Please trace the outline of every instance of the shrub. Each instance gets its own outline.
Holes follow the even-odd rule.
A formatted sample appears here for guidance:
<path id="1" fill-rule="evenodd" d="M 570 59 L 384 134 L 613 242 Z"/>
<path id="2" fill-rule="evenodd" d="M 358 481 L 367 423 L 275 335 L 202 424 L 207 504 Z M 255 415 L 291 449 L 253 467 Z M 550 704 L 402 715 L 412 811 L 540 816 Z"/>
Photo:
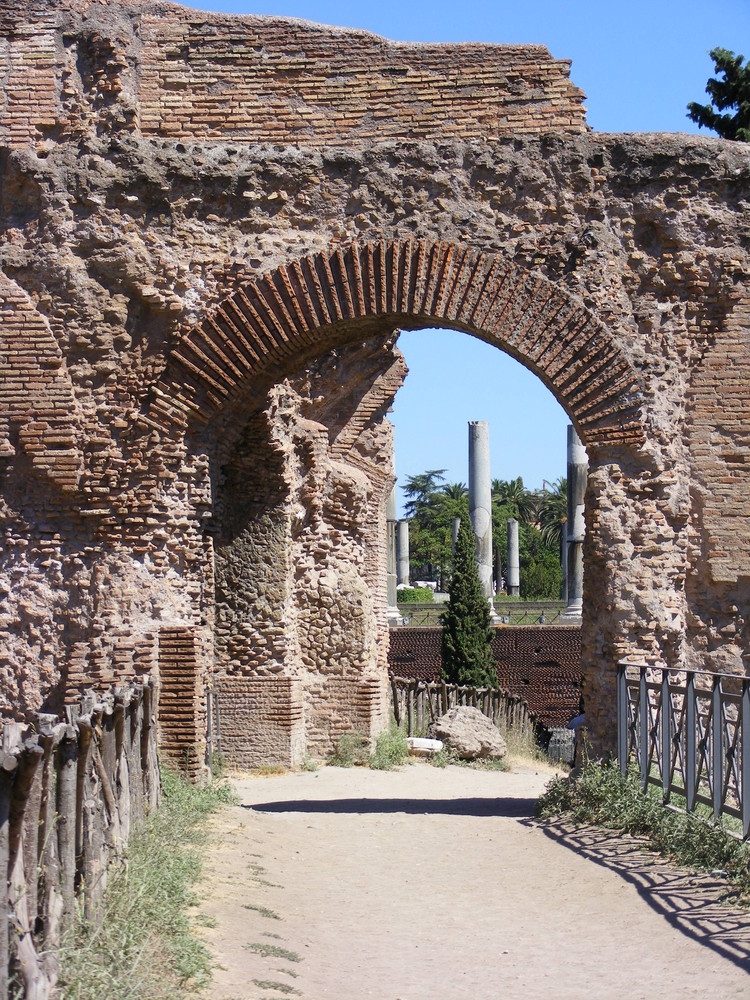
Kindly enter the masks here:
<path id="1" fill-rule="evenodd" d="M 369 764 L 372 769 L 390 770 L 403 764 L 408 758 L 409 750 L 406 736 L 394 725 L 388 730 L 381 733 L 378 737 L 374 754 L 370 757 Z"/>
<path id="2" fill-rule="evenodd" d="M 364 765 L 368 763 L 370 744 L 366 736 L 358 732 L 342 733 L 337 742 L 337 748 L 328 760 L 330 765 L 342 767 L 348 767 Z"/>
<path id="3" fill-rule="evenodd" d="M 433 592 L 431 588 L 427 587 L 415 587 L 411 588 L 403 588 L 397 591 L 397 604 L 414 603 L 429 603 L 433 602 Z"/>

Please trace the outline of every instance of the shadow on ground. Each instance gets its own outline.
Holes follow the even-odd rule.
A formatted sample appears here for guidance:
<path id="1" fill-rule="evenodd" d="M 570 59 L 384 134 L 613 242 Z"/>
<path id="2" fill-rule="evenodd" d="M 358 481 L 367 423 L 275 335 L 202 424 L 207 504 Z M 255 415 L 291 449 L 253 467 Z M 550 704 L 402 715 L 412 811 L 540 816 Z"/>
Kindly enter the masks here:
<path id="1" fill-rule="evenodd" d="M 579 826 L 565 820 L 528 821 L 558 843 L 591 861 L 616 873 L 636 888 L 641 898 L 680 932 L 714 951 L 750 974 L 750 911 L 724 901 L 731 898 L 731 886 L 720 877 L 676 867 L 640 848 L 638 841 L 617 832 L 598 827 Z M 637 956 L 633 957 L 637 968 Z"/>
<path id="2" fill-rule="evenodd" d="M 474 797 L 454 799 L 424 799 L 348 798 L 325 800 L 298 800 L 280 801 L 242 805 L 246 809 L 257 812 L 285 812 L 341 814 L 391 814 L 398 813 L 466 816 L 471 817 L 493 817 L 528 818 L 534 816 L 535 798 L 491 797 Z"/>

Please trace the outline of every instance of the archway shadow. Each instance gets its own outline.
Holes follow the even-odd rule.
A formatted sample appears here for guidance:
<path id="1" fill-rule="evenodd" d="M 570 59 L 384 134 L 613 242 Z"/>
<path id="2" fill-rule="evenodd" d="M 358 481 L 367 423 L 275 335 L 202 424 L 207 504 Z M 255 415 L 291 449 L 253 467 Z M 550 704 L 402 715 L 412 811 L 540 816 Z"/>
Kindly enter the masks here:
<path id="1" fill-rule="evenodd" d="M 615 873 L 635 887 L 641 899 L 681 933 L 712 950 L 744 971 L 750 973 L 750 911 L 729 904 L 732 893 L 727 882 L 709 873 L 697 873 L 673 865 L 642 847 L 637 839 L 601 827 L 579 826 L 563 819 L 544 821 L 525 819 L 523 824 L 541 829 L 551 839 L 579 855 Z"/>
<path id="2" fill-rule="evenodd" d="M 373 798 L 347 798 L 320 800 L 305 799 L 301 800 L 274 801 L 241 806 L 246 809 L 257 812 L 280 812 L 345 814 L 392 814 L 396 813 L 464 816 L 471 817 L 503 817 L 525 819 L 533 817 L 536 799 L 532 798 L 494 797 L 474 797 L 453 799 Z"/>

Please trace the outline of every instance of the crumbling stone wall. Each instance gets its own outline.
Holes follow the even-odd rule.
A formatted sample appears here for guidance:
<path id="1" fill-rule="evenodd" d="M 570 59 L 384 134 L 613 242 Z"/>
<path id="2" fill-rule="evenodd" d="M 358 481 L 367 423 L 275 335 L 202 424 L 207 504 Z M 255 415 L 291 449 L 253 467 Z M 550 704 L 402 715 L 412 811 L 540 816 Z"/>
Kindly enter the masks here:
<path id="1" fill-rule="evenodd" d="M 223 698 L 245 690 L 249 704 L 275 706 L 267 737 L 289 760 L 352 724 L 377 731 L 386 658 L 383 498 L 390 482 L 390 442 L 383 414 L 402 374 L 392 340 L 397 329 L 440 324 L 476 335 L 511 353 L 539 375 L 566 407 L 589 451 L 582 655 L 587 712 L 597 745 L 613 744 L 614 661 L 633 652 L 666 664 L 747 671 L 750 535 L 746 530 L 750 441 L 748 191 L 750 156 L 747 145 L 687 136 L 614 136 L 589 133 L 566 69 L 539 47 L 405 46 L 350 32 L 285 21 L 205 15 L 169 5 L 0 0 L 0 339 L 4 368 L 0 389 L 2 711 L 20 717 L 116 679 L 165 668 L 173 692 L 184 681 L 193 723 L 175 722 L 183 744 L 204 739 L 207 686 L 216 673 Z M 191 650 L 182 680 L 176 650 Z M 262 743 L 236 752 L 247 764 Z M 279 708 L 263 679 L 288 702 Z"/>

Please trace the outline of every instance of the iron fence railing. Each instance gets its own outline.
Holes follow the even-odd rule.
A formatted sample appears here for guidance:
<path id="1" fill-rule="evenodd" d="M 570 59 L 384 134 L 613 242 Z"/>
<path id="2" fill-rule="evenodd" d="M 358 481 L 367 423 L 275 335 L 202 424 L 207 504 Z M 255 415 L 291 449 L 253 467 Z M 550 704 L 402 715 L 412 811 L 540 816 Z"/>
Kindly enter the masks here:
<path id="1" fill-rule="evenodd" d="M 557 624 L 565 609 L 565 604 L 561 602 L 500 602 L 495 605 L 497 624 L 517 625 Z M 397 605 L 402 617 L 403 624 L 411 627 L 426 626 L 436 626 L 440 624 L 440 617 L 447 607 L 445 603 L 406 603 Z"/>
<path id="2" fill-rule="evenodd" d="M 741 821 L 743 839 L 750 837 L 750 677 L 690 671 L 672 671 L 657 666 L 620 661 L 617 670 L 617 749 L 620 768 L 624 774 L 631 759 L 636 763 L 644 792 L 649 784 L 660 786 L 665 804 L 675 796 L 682 798 L 687 812 L 693 812 L 699 803 L 711 808 L 715 820 L 725 814 Z"/>

